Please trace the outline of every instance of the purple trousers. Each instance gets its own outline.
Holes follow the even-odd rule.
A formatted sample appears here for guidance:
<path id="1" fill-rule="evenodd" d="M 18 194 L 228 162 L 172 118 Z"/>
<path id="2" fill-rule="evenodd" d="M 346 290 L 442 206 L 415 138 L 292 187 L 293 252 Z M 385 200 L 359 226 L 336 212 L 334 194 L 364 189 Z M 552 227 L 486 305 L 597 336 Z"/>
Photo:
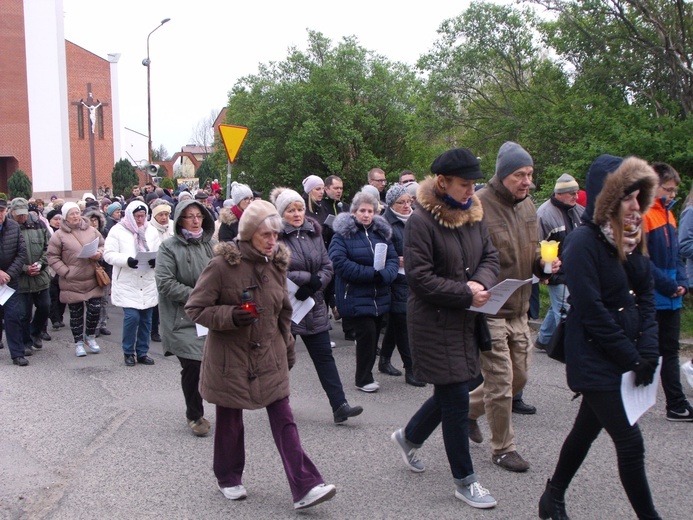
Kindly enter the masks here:
<path id="1" fill-rule="evenodd" d="M 274 440 L 281 457 L 294 502 L 299 501 L 314 487 L 324 483 L 322 476 L 302 448 L 297 428 L 287 396 L 267 406 L 266 408 Z M 224 407 L 217 405 L 215 431 L 213 468 L 220 487 L 230 487 L 242 484 L 242 477 L 245 461 L 243 410 Z"/>

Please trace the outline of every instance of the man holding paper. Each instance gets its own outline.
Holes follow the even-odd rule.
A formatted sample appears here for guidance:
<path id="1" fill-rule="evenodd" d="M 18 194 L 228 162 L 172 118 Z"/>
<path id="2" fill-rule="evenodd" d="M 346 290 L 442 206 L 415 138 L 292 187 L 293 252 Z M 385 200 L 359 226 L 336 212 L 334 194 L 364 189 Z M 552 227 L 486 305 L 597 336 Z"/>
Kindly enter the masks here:
<path id="1" fill-rule="evenodd" d="M 512 397 L 522 391 L 526 383 L 531 337 L 527 315 L 532 284 L 524 284 L 511 295 L 497 314 L 488 316 L 488 323 L 492 338 L 493 349 L 481 354 L 481 367 L 485 382 L 470 393 L 469 436 L 475 443 L 484 440 L 476 421 L 485 412 L 491 433 L 492 463 L 510 471 L 525 472 L 530 466 L 517 452 L 512 424 Z M 529 194 L 533 172 L 533 159 L 518 143 L 506 142 L 501 147 L 497 157 L 495 174 L 484 188 L 477 193 L 484 209 L 484 218 L 493 242 L 500 255 L 500 281 L 507 279 L 527 280 L 533 274 L 545 279 L 539 247 L 537 213 Z M 560 261 L 554 261 L 552 267 L 555 273 L 560 266 Z"/>

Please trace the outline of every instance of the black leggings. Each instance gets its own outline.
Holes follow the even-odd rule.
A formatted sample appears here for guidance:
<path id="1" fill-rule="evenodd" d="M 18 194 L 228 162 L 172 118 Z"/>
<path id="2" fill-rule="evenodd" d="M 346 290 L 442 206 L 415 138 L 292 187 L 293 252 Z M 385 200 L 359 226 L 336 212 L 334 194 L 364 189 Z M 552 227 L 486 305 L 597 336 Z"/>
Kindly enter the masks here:
<path id="1" fill-rule="evenodd" d="M 73 337 L 75 343 L 83 341 L 85 332 L 87 336 L 94 336 L 96 328 L 99 322 L 101 307 L 101 296 L 89 299 L 86 303 L 86 328 L 84 317 L 84 302 L 72 303 L 68 305 L 70 313 L 70 326 Z"/>
<path id="2" fill-rule="evenodd" d="M 606 430 L 614 442 L 616 449 L 620 479 L 631 504 L 639 519 L 660 519 L 655 509 L 645 471 L 644 458 L 644 442 L 638 424 L 631 426 L 628 421 L 619 390 L 611 392 L 584 392 L 580 408 L 573 427 L 562 447 L 558 463 L 551 481 L 552 486 L 563 492 L 568 488 L 569 484 L 586 457 L 593 442 L 598 436 L 602 429 Z M 604 516 L 609 516 L 605 511 Z"/>

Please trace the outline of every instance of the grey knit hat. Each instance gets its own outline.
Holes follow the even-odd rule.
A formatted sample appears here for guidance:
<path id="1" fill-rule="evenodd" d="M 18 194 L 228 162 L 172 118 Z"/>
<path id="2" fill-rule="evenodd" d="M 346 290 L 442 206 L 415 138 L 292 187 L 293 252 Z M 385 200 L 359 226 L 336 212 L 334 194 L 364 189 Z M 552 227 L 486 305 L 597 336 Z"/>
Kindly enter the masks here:
<path id="1" fill-rule="evenodd" d="M 270 194 L 270 200 L 275 206 L 280 216 L 283 218 L 284 213 L 289 205 L 295 202 L 299 203 L 305 208 L 305 202 L 302 196 L 294 190 L 282 187 L 276 187 Z"/>
<path id="2" fill-rule="evenodd" d="M 570 174 L 564 173 L 557 179 L 554 190 L 554 194 L 569 193 L 576 192 L 579 190 L 579 186 L 576 180 Z"/>
<path id="3" fill-rule="evenodd" d="M 231 198 L 235 204 L 233 205 L 237 205 L 245 198 L 253 198 L 253 193 L 249 186 L 234 181 L 231 186 Z"/>
<path id="4" fill-rule="evenodd" d="M 529 153 L 518 144 L 514 142 L 508 141 L 503 144 L 500 148 L 497 156 L 495 173 L 498 178 L 502 180 L 519 169 L 526 166 L 533 166 L 533 160 Z"/>
<path id="5" fill-rule="evenodd" d="M 402 196 L 408 194 L 408 191 L 406 185 L 395 184 L 387 191 L 386 198 L 386 204 L 391 208 L 395 202 Z"/>

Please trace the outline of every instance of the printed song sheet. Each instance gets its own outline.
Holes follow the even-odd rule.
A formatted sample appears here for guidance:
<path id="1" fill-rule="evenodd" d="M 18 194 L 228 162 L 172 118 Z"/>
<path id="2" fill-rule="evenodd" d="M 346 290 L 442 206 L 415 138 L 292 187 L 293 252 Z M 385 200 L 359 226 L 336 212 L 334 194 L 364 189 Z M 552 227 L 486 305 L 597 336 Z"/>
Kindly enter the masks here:
<path id="1" fill-rule="evenodd" d="M 471 306 L 469 310 L 493 315 L 497 314 L 501 307 L 516 290 L 523 285 L 532 281 L 532 278 L 524 280 L 512 279 L 507 279 L 488 290 L 492 294 L 487 302 L 487 303 L 480 307 Z"/>

